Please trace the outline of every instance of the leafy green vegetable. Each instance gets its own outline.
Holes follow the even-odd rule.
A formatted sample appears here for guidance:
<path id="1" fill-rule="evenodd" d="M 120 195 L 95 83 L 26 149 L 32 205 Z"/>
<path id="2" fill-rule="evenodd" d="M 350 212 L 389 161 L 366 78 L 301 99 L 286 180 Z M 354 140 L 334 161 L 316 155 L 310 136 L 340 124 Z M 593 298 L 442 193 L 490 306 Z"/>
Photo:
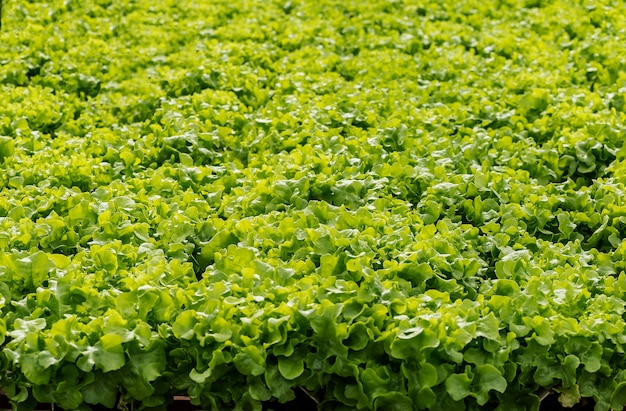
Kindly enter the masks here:
<path id="1" fill-rule="evenodd" d="M 557 392 L 564 407 L 591 397 L 597 410 L 621 409 L 625 403 L 624 319 L 626 292 L 625 107 L 625 6 L 616 1 L 348 1 L 96 1 L 34 2 L 13 0 L 4 4 L 0 49 L 0 348 L 0 387 L 19 410 L 40 400 L 68 409 L 131 404 L 138 409 L 160 408 L 179 393 L 207 409 L 261 409 L 264 402 L 288 402 L 307 392 L 322 409 L 537 410 L 543 390 Z"/>

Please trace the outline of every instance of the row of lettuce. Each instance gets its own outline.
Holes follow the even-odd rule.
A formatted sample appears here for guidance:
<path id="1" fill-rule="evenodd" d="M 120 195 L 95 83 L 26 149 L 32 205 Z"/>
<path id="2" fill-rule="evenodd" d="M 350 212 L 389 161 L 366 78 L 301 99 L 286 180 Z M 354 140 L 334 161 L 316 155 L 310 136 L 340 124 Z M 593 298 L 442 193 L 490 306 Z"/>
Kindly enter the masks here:
<path id="1" fill-rule="evenodd" d="M 65 409 L 86 410 L 97 404 L 110 408 L 161 409 L 181 393 L 206 410 L 253 410 L 304 398 L 327 410 L 537 410 L 545 395 L 554 395 L 568 408 L 589 397 L 598 411 L 626 406 L 625 314 L 626 225 L 624 123 L 626 9 L 621 2 L 606 1 L 277 1 L 133 1 L 101 0 L 49 2 L 5 1 L 0 52 L 0 386 L 16 409 L 31 409 L 39 402 L 51 402 Z"/>

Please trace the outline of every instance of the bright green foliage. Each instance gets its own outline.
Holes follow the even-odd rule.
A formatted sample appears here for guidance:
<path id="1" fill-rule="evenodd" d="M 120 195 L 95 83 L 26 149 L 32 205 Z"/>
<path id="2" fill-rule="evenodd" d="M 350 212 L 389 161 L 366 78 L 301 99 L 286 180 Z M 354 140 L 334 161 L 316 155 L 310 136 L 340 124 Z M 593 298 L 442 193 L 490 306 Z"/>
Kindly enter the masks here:
<path id="1" fill-rule="evenodd" d="M 422 410 L 537 410 L 544 390 L 555 392 L 565 407 L 592 397 L 599 411 L 626 405 L 626 306 L 626 127 L 626 9 L 623 2 L 608 0 L 458 0 L 323 0 L 147 1 L 97 0 L 35 1 L 5 1 L 0 46 L 0 385 L 18 409 L 28 409 L 34 401 L 53 402 L 64 408 L 87 410 L 90 404 L 158 409 L 179 393 L 208 409 L 260 409 L 264 401 L 290 402 L 303 390 L 319 400 L 321 409 Z"/>

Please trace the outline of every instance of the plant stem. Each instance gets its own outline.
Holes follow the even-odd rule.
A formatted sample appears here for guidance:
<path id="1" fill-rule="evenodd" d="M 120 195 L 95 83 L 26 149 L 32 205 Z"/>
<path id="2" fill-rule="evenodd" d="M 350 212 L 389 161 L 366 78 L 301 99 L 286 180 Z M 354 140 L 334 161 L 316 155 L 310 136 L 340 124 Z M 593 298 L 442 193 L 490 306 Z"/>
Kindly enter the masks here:
<path id="1" fill-rule="evenodd" d="M 301 387 L 297 387 L 301 390 L 312 400 L 318 405 L 320 404 L 319 400 L 305 389 L 306 388 Z"/>
<path id="2" fill-rule="evenodd" d="M 544 390 L 543 392 L 539 394 L 539 396 L 540 402 L 546 399 L 551 393 L 551 391 L 549 390 Z"/>

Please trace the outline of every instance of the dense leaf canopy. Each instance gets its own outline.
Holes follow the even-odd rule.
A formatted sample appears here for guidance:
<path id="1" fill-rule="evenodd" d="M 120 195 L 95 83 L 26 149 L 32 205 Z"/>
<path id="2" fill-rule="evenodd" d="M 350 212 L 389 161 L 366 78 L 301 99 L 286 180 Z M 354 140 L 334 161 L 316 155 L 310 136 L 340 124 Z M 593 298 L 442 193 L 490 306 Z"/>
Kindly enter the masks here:
<path id="1" fill-rule="evenodd" d="M 598 410 L 621 409 L 626 402 L 625 322 L 626 186 L 626 8 L 623 2 L 607 0 L 437 0 L 215 0 L 7 0 L 4 5 L 0 57 L 0 386 L 20 410 L 38 400 L 70 409 L 88 410 L 90 404 L 160 407 L 179 393 L 208 409 L 260 410 L 263 403 L 291 401 L 299 389 L 320 401 L 320 409 L 431 410 L 537 410 L 540 393 L 553 390 L 565 406 L 591 396 Z"/>

